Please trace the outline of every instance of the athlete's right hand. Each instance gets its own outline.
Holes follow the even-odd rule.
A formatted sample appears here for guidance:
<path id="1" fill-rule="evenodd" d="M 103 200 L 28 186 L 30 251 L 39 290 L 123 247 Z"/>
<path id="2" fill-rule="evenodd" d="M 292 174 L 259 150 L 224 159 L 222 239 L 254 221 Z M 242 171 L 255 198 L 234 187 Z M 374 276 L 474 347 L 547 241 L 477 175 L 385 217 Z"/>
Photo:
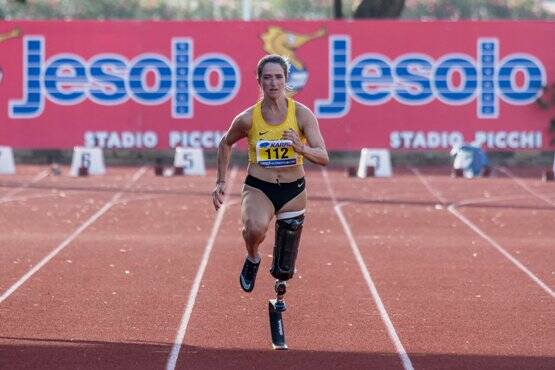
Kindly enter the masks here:
<path id="1" fill-rule="evenodd" d="M 220 182 L 216 183 L 216 186 L 212 193 L 213 203 L 216 210 L 217 210 L 223 205 L 225 192 L 225 182 Z"/>

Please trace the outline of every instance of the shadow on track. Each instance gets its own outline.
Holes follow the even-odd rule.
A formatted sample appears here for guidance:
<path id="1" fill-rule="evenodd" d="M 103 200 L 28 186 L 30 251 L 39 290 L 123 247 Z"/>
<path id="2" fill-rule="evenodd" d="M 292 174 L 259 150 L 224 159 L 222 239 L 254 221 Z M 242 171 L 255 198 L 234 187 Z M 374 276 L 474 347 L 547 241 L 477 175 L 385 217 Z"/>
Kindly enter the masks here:
<path id="1" fill-rule="evenodd" d="M 52 370 L 57 369 L 164 369 L 171 348 L 171 344 L 147 342 L 116 343 L 108 342 L 20 338 L 0 337 L 0 368 L 17 370 L 30 369 Z M 176 369 L 403 369 L 398 356 L 394 353 L 324 352 L 291 349 L 287 351 L 228 349 L 206 348 L 185 345 L 180 353 Z M 408 353 L 416 369 L 534 369 L 538 370 L 555 368 L 555 357 L 511 356 Z"/>
<path id="2" fill-rule="evenodd" d="M 53 185 L 49 184 L 29 184 L 21 182 L 0 182 L 0 188 L 18 188 L 25 185 L 27 189 L 37 189 L 65 191 L 88 192 L 107 192 L 111 193 L 118 192 L 125 194 L 152 195 L 176 195 L 205 197 L 209 198 L 212 187 L 207 187 L 205 191 L 162 189 L 145 189 L 138 188 L 132 189 L 128 189 L 124 187 L 112 186 L 97 187 L 91 186 L 71 186 L 60 184 Z M 338 203 L 346 202 L 363 205 L 367 204 L 388 205 L 421 206 L 428 206 L 433 207 L 439 202 L 435 201 L 426 201 L 402 199 L 403 200 L 391 199 L 370 199 L 351 197 L 339 197 L 336 199 Z M 470 203 L 460 207 L 471 208 L 515 209 L 530 210 L 536 210 L 555 211 L 555 208 L 549 205 L 543 206 L 532 206 L 512 204 Z M 327 196 L 310 196 L 309 199 L 313 201 L 317 201 L 332 202 L 331 198 Z M 231 193 L 230 198 L 237 198 L 241 195 L 237 193 Z"/>

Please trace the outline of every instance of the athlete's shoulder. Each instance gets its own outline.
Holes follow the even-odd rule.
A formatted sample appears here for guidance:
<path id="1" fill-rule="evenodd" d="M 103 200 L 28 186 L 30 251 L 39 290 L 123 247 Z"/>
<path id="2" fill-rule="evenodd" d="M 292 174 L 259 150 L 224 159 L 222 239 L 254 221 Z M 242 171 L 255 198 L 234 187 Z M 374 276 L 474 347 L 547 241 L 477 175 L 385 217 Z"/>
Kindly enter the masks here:
<path id="1" fill-rule="evenodd" d="M 234 125 L 249 129 L 252 125 L 252 119 L 254 110 L 256 105 L 253 105 L 241 112 L 234 118 L 233 123 Z"/>
<path id="2" fill-rule="evenodd" d="M 300 101 L 292 100 L 295 104 L 295 112 L 298 120 L 304 121 L 306 120 L 315 118 L 315 116 L 313 112 L 305 105 L 299 102 Z"/>

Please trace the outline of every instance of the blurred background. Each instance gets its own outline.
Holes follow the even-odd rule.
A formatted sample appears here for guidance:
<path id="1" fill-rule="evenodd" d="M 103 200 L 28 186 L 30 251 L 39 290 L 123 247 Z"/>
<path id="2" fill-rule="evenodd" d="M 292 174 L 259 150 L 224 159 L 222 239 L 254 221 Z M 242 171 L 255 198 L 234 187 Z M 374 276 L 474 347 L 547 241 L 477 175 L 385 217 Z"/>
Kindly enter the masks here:
<path id="1" fill-rule="evenodd" d="M 555 15 L 555 1 L 551 0 L 364 0 L 360 1 L 354 0 L 216 0 L 212 1 L 192 0 L 131 0 L 121 1 L 99 0 L 94 1 L 80 0 L 0 0 L 0 18 L 7 19 L 166 19 L 181 20 L 187 19 L 226 20 L 246 19 L 261 20 L 310 19 L 314 20 L 338 18 L 356 19 L 367 18 L 392 18 L 430 20 L 441 19 L 455 20 L 462 19 L 552 19 Z"/>
<path id="2" fill-rule="evenodd" d="M 38 119 L 16 119 L 4 110 L 17 99 L 23 99 L 21 68 L 22 42 L 11 40 L 45 28 L 46 57 L 55 52 L 75 52 L 90 56 L 103 52 L 117 52 L 130 59 L 146 51 L 167 55 L 169 42 L 164 38 L 190 36 L 195 40 L 195 52 L 232 49 L 235 54 L 239 48 L 234 44 L 214 47 L 215 42 L 198 22 L 228 21 L 231 32 L 247 31 L 257 58 L 248 55 L 249 63 L 237 57 L 243 80 L 251 77 L 254 62 L 262 53 L 261 41 L 275 23 L 288 38 L 303 37 L 320 38 L 299 49 L 290 48 L 299 58 L 301 85 L 308 87 L 299 92 L 298 99 L 313 109 L 326 97 L 328 69 L 314 60 L 326 60 L 327 35 L 352 33 L 352 58 L 371 51 L 382 53 L 392 60 L 406 52 L 424 52 L 440 61 L 440 56 L 458 52 L 477 59 L 476 40 L 483 36 L 499 36 L 499 57 L 529 48 L 534 56 L 537 49 L 545 68 L 541 89 L 530 102 L 504 105 L 512 99 L 505 97 L 499 118 L 484 120 L 477 116 L 474 101 L 461 107 L 442 105 L 439 98 L 418 107 L 398 101 L 375 105 L 353 99 L 349 113 L 342 119 L 321 115 L 319 120 L 325 135 L 335 139 L 330 145 L 335 165 L 346 166 L 355 164 L 363 147 L 391 148 L 394 164 L 413 162 L 432 164 L 448 164 L 453 132 L 469 143 L 479 129 L 493 163 L 551 165 L 555 146 L 555 84 L 553 80 L 553 53 L 555 0 L 213 0 L 131 0 L 123 1 L 101 0 L 0 0 L 0 52 L 0 112 L 5 118 L 0 119 L 0 145 L 14 146 L 17 161 L 44 162 L 56 157 L 60 161 L 69 160 L 72 145 L 87 145 L 98 141 L 85 130 L 108 130 L 113 123 L 115 132 L 127 129 L 119 121 L 125 118 L 131 130 L 181 124 L 165 110 L 128 102 L 108 109 L 86 101 L 63 107 L 48 95 L 45 111 Z M 256 87 L 247 79 L 238 89 L 237 98 L 217 112 L 203 100 L 195 100 L 194 127 L 210 130 L 210 145 L 205 145 L 208 166 L 213 164 L 216 144 L 234 115 L 256 97 Z M 160 132 L 155 151 L 131 149 L 116 145 L 105 145 L 108 163 L 125 164 L 160 158 L 170 162 L 175 148 L 181 141 L 170 142 L 172 133 Z M 135 27 L 110 24 L 110 20 L 146 21 L 140 27 L 144 31 L 134 48 L 121 38 L 143 32 Z M 80 20 L 105 21 L 98 29 L 114 35 L 86 36 L 87 27 Z M 365 143 L 356 133 L 366 122 L 367 113 L 377 117 Z M 513 71 L 516 93 L 530 80 L 520 69 Z M 69 121 L 79 139 L 58 140 Z M 506 140 L 511 134 L 520 144 L 502 147 L 495 140 Z M 183 21 L 156 28 L 148 21 Z M 454 85 L 463 85 L 466 77 L 454 71 Z M 425 132 L 426 145 L 415 144 L 419 132 Z M 515 22 L 515 38 L 510 25 L 498 26 L 497 21 Z M 50 22 L 45 26 L 32 23 L 17 23 L 37 20 Z M 187 21 L 195 21 L 190 33 L 185 26 Z M 425 24 L 431 24 L 442 31 L 427 30 Z M 84 34 L 71 42 L 70 33 Z M 105 50 L 99 47 L 105 44 L 104 36 L 111 39 Z M 244 152 L 239 151 L 238 161 L 244 161 Z M 51 130 L 44 134 L 45 125 L 51 125 Z M 442 145 L 428 146 L 442 139 Z M 412 137 L 402 134 L 411 131 Z M 437 35 L 437 41 L 428 35 Z"/>

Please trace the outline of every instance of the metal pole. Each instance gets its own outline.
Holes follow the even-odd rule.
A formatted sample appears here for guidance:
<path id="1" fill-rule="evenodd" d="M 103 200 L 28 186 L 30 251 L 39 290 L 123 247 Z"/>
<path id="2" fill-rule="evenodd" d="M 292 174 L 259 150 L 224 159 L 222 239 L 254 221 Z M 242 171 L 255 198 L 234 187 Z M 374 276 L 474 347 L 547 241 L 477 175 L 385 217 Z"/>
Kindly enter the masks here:
<path id="1" fill-rule="evenodd" d="M 342 9 L 342 0 L 334 0 L 333 4 L 333 11 L 334 19 L 341 19 L 343 18 Z"/>
<path id="2" fill-rule="evenodd" d="M 242 19 L 245 21 L 250 21 L 251 19 L 252 0 L 242 0 Z"/>

